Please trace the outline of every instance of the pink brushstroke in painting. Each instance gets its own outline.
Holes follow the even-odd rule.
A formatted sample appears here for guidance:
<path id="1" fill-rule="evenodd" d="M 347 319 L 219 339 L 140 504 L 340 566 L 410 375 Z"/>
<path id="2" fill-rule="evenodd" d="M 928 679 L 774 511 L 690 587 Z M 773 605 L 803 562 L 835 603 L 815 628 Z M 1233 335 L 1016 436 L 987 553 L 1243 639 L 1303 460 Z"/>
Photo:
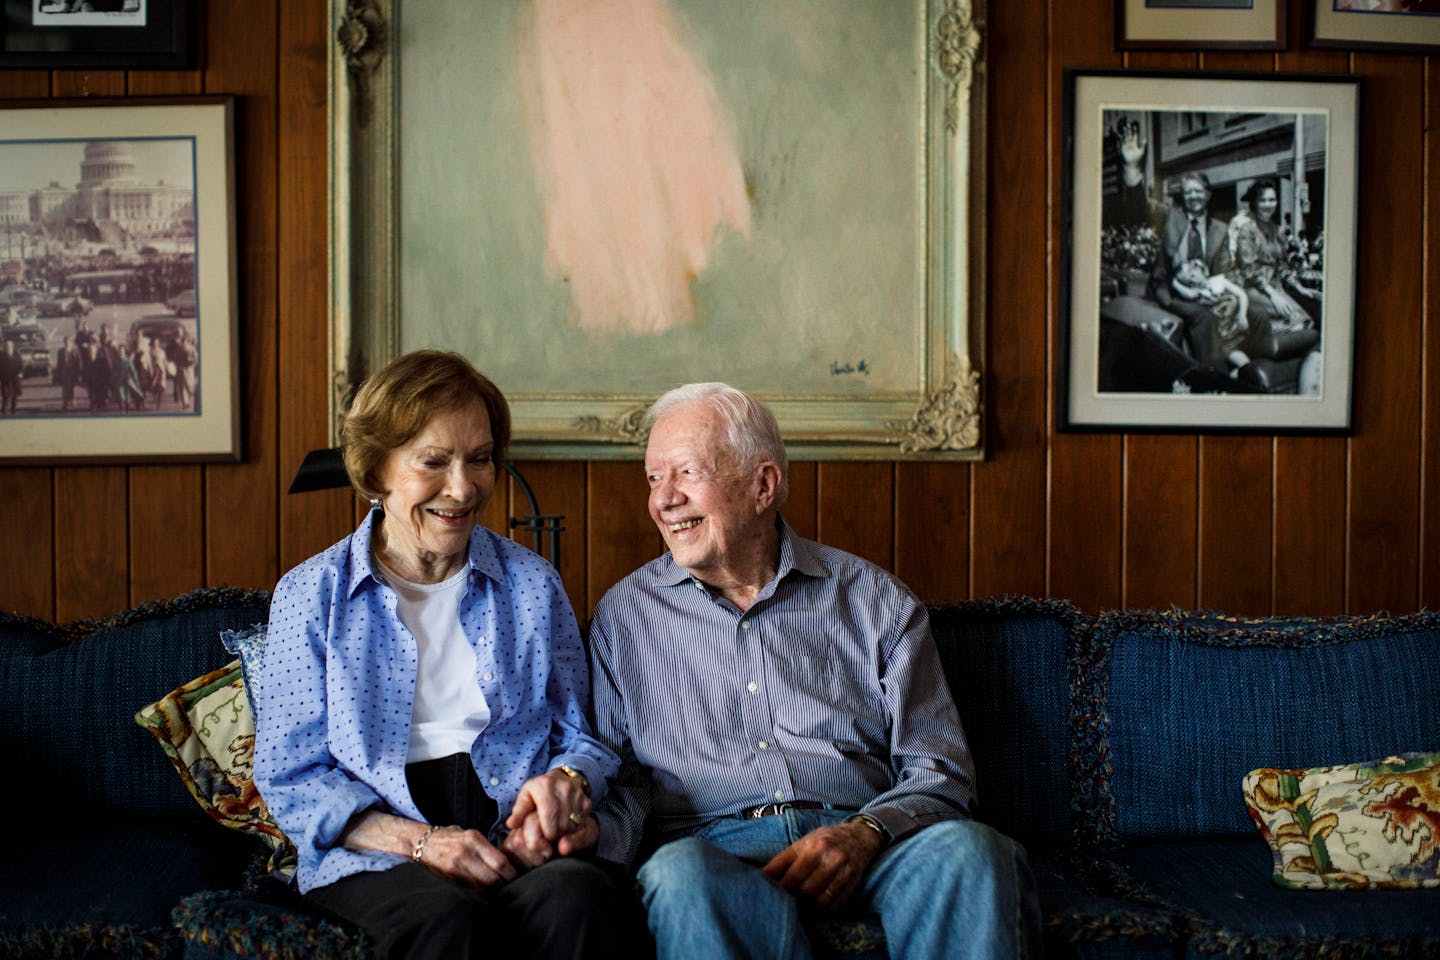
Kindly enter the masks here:
<path id="1" fill-rule="evenodd" d="M 694 313 L 689 282 L 703 271 L 726 226 L 749 237 L 750 210 L 737 148 L 710 77 L 682 41 L 664 0 L 534 0 L 529 22 L 521 29 L 521 62 L 529 74 L 522 86 L 532 156 L 543 202 L 548 271 L 570 285 L 571 319 L 581 328 L 596 331 L 654 332 L 689 323 Z"/>

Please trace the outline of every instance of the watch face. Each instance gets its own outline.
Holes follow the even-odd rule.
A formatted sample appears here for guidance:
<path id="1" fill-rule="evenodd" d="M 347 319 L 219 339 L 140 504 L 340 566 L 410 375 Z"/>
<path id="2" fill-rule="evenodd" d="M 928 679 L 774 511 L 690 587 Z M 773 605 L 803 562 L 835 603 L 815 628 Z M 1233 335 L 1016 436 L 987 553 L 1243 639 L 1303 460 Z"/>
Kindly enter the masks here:
<path id="1" fill-rule="evenodd" d="M 862 823 L 879 833 L 887 842 L 891 839 L 889 833 L 876 817 L 872 815 L 862 813 L 849 818 L 850 821 L 857 821 Z"/>

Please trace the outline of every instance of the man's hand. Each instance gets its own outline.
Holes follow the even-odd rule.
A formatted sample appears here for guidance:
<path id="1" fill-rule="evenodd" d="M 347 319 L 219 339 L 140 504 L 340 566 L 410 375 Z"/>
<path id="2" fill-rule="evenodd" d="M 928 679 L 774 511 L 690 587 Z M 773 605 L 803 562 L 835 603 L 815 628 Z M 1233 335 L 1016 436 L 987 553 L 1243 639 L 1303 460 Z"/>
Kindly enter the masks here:
<path id="1" fill-rule="evenodd" d="M 881 852 L 884 841 L 880 834 L 864 823 L 852 822 L 819 828 L 804 836 L 779 853 L 763 868 L 763 872 L 789 893 L 806 898 L 825 909 L 838 910 L 845 906 L 859 887 L 872 862 Z"/>
<path id="2" fill-rule="evenodd" d="M 1143 179 L 1141 164 L 1147 151 L 1147 143 L 1141 134 L 1139 123 L 1132 122 L 1123 125 L 1123 134 L 1120 146 L 1123 168 L 1124 181 L 1129 187 L 1139 185 Z"/>

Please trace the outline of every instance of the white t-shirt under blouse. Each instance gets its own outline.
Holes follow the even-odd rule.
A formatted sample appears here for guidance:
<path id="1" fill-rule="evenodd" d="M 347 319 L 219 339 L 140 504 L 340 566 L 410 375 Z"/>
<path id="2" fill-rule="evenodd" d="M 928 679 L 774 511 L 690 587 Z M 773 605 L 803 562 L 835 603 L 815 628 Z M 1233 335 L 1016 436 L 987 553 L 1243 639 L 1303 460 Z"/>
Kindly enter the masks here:
<path id="1" fill-rule="evenodd" d="M 417 584 L 404 579 L 380 563 L 380 573 L 398 595 L 396 615 L 417 640 L 419 664 L 408 751 L 407 764 L 470 752 L 475 739 L 487 726 L 492 713 L 475 677 L 476 661 L 474 649 L 462 632 L 457 609 L 470 571 L 465 565 L 455 576 L 436 584 Z"/>

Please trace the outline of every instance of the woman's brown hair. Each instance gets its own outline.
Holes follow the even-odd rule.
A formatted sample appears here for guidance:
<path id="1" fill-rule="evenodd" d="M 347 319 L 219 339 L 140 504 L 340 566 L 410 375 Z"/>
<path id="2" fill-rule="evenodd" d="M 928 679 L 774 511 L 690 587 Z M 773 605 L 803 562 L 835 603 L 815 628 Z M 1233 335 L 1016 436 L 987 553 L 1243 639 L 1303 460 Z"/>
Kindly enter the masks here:
<path id="1" fill-rule="evenodd" d="M 436 413 L 467 408 L 472 402 L 482 404 L 487 413 L 494 443 L 493 458 L 498 462 L 504 457 L 510 438 L 511 421 L 508 404 L 500 389 L 459 353 L 421 349 L 396 358 L 362 384 L 345 416 L 341 432 L 342 457 L 349 479 L 360 496 L 371 501 L 383 498 L 388 491 L 381 489 L 376 475 L 390 452 L 410 441 Z"/>

